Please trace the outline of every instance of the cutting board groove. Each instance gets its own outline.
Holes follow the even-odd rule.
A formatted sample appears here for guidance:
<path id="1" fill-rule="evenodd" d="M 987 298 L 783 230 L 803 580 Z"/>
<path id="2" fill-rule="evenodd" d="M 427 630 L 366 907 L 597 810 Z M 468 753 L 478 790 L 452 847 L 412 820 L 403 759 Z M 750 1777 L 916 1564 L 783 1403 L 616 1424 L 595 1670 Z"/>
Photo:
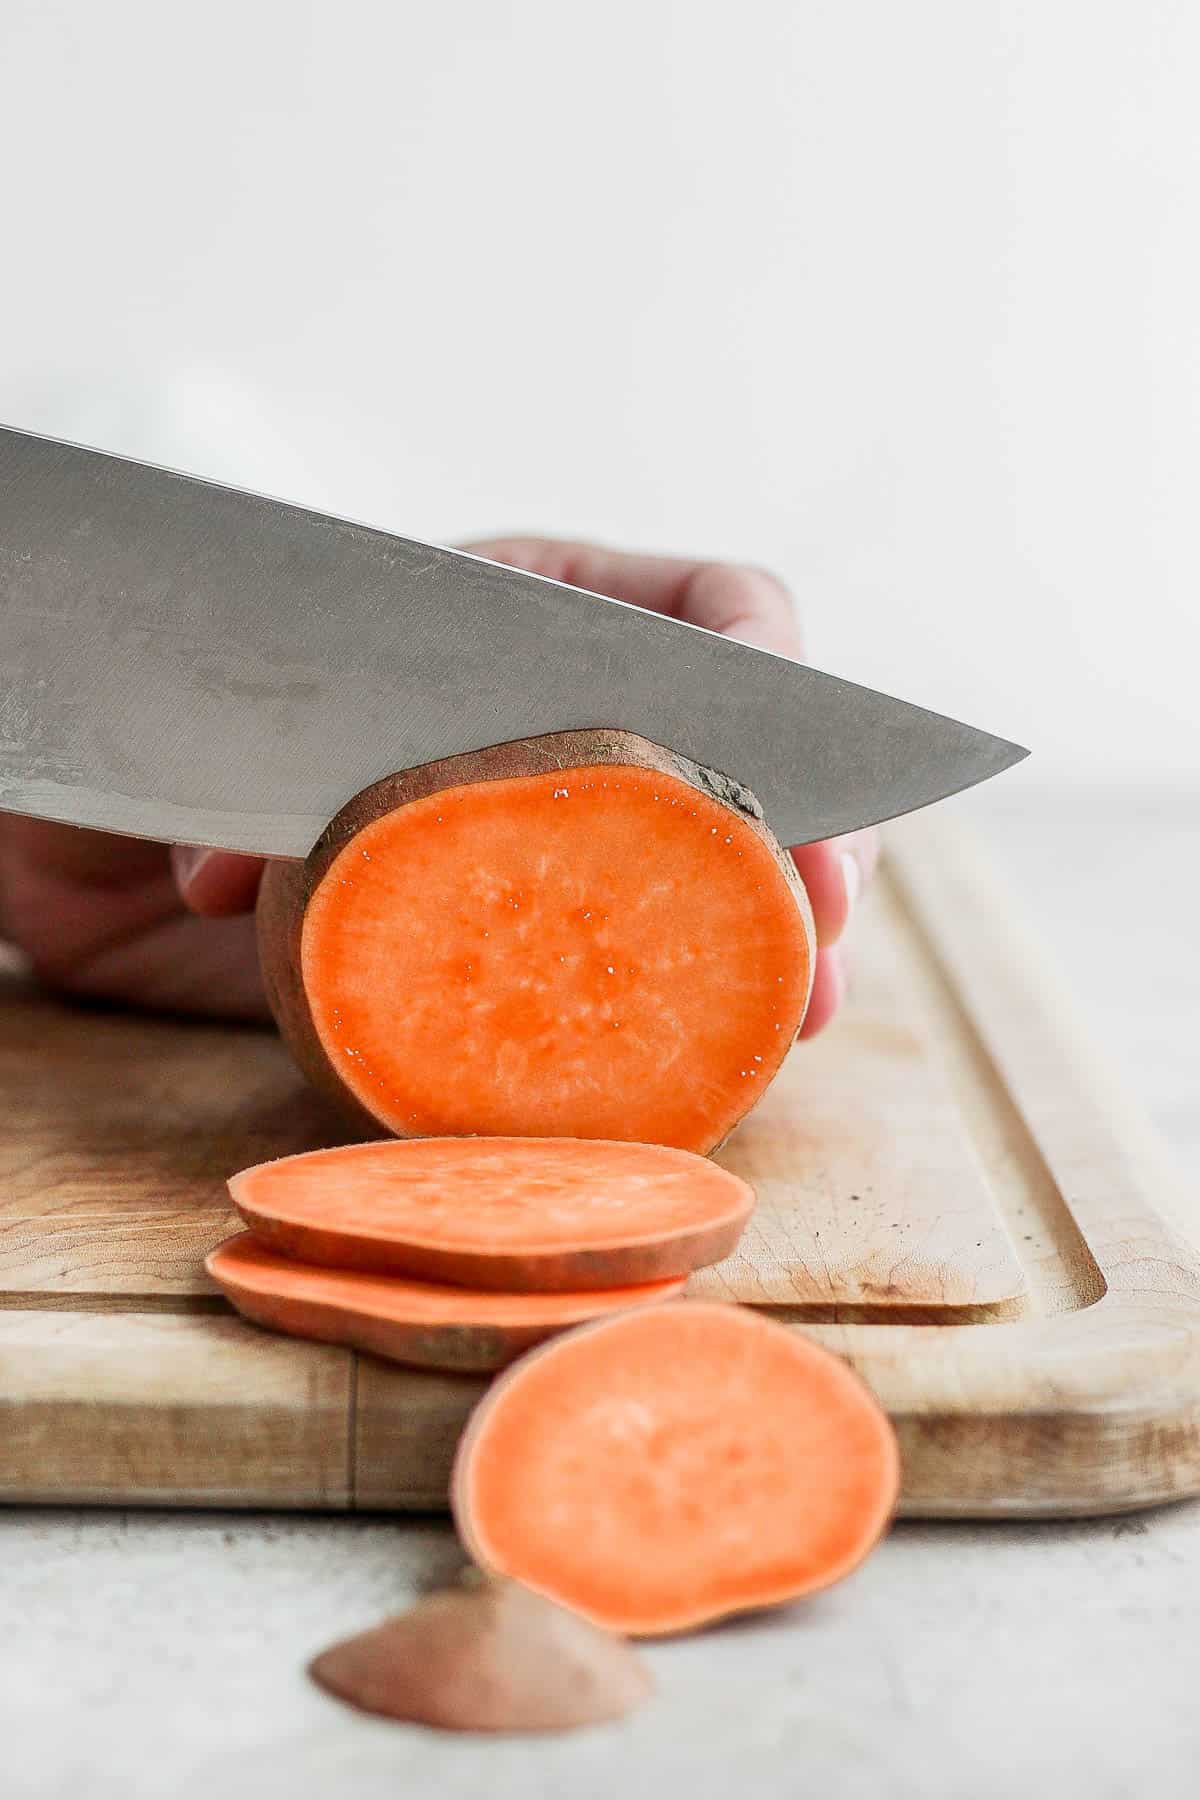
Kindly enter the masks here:
<path id="1" fill-rule="evenodd" d="M 1200 1490 L 1200 1263 L 1160 1145 L 1076 1027 L 1056 976 L 967 838 L 928 815 L 892 829 L 886 866 L 861 914 L 853 993 L 841 1019 L 817 1044 L 799 1046 L 770 1094 L 721 1154 L 759 1193 L 755 1221 L 735 1256 L 694 1278 L 689 1291 L 757 1304 L 847 1355 L 891 1411 L 902 1441 L 907 1512 L 967 1516 L 1117 1510 Z M 232 1316 L 202 1274 L 203 1253 L 238 1226 L 223 1187 L 232 1168 L 331 1139 L 336 1127 L 268 1034 L 64 1007 L 13 977 L 0 995 L 0 1090 L 7 1122 L 0 1144 L 0 1498 L 367 1509 L 442 1506 L 453 1448 L 482 1381 L 407 1371 L 336 1347 L 303 1344 L 266 1334 Z"/>

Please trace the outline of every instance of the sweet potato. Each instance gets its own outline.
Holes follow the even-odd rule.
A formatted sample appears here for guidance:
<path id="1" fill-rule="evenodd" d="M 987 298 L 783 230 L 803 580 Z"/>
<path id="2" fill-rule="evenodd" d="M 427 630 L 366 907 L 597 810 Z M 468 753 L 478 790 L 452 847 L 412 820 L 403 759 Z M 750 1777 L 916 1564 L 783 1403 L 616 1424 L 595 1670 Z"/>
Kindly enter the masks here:
<path id="1" fill-rule="evenodd" d="M 811 911 L 792 861 L 771 836 L 753 797 L 736 783 L 625 732 L 589 730 L 551 735 L 457 756 L 389 777 L 355 797 L 333 820 L 304 864 L 274 863 L 263 880 L 258 913 L 262 965 L 274 1014 L 302 1069 L 340 1102 L 361 1132 L 409 1137 L 475 1134 L 626 1139 L 709 1153 L 764 1093 L 803 1021 L 816 960 Z"/>
<path id="2" fill-rule="evenodd" d="M 608 1313 L 675 1297 L 683 1287 L 683 1277 L 635 1286 L 566 1294 L 502 1294 L 344 1270 L 326 1270 L 285 1258 L 244 1233 L 219 1246 L 205 1259 L 207 1272 L 242 1315 L 266 1327 L 307 1339 L 343 1344 L 409 1365 L 455 1372 L 492 1372 L 563 1329 Z"/>
<path id="3" fill-rule="evenodd" d="M 396 1719 L 461 1731 L 542 1733 L 619 1719 L 652 1694 L 652 1679 L 629 1645 L 513 1582 L 491 1582 L 429 1595 L 406 1613 L 330 1648 L 314 1660 L 309 1671 L 317 1684 L 363 1710 Z"/>
<path id="4" fill-rule="evenodd" d="M 475 1411 L 457 1450 L 451 1501 L 462 1541 L 483 1570 L 517 1579 L 607 1628 L 631 1635 L 675 1633 L 731 1613 L 779 1604 L 836 1582 L 856 1566 L 882 1535 L 897 1498 L 899 1466 L 896 1440 L 887 1417 L 849 1366 L 794 1330 L 746 1309 L 683 1299 L 579 1328 L 526 1355 L 495 1382 Z"/>
<path id="5" fill-rule="evenodd" d="M 563 1293 L 668 1280 L 723 1257 L 734 1247 L 752 1209 L 753 1193 L 744 1181 L 702 1157 L 668 1147 L 594 1140 L 511 1138 L 385 1140 L 301 1153 L 249 1168 L 230 1179 L 229 1189 L 238 1211 L 258 1241 L 290 1257 L 318 1265 L 404 1273 L 417 1279 L 518 1294 L 536 1292 Z"/>

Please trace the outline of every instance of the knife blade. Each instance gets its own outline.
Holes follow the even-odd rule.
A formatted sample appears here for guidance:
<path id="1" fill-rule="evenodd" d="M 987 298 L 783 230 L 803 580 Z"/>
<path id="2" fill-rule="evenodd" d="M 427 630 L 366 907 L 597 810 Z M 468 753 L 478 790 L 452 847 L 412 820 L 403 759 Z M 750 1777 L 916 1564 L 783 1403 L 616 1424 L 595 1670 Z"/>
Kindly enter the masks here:
<path id="1" fill-rule="evenodd" d="M 393 770 L 515 738 L 578 727 L 628 728 L 737 778 L 757 793 L 777 837 L 795 846 L 909 812 L 994 775 L 1028 753 L 1021 747 L 943 716 L 697 627 L 471 555 L 129 459 L 0 426 L 0 809 L 139 836 L 273 856 L 302 856 L 346 799 Z"/>

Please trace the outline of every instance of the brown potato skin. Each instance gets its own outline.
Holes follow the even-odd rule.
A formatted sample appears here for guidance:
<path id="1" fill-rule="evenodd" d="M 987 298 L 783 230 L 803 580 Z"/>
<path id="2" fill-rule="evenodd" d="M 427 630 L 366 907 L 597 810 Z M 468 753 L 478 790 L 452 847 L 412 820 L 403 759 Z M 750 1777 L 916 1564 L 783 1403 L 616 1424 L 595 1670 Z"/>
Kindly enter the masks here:
<path id="1" fill-rule="evenodd" d="M 234 1199 L 240 1216 L 258 1241 L 292 1260 L 330 1269 L 340 1268 L 378 1274 L 394 1273 L 434 1283 L 502 1293 L 567 1293 L 630 1287 L 683 1277 L 722 1260 L 736 1249 L 753 1209 L 753 1195 L 747 1187 L 745 1207 L 733 1217 L 661 1240 L 621 1246 L 537 1254 L 443 1249 L 411 1245 L 402 1248 L 385 1240 L 360 1237 L 350 1240 L 338 1232 L 297 1225 L 256 1208 L 244 1199 Z"/>
<path id="2" fill-rule="evenodd" d="M 636 735 L 621 730 L 583 729 L 528 738 L 436 760 L 383 778 L 356 795 L 333 817 L 304 862 L 268 862 L 260 888 L 256 916 L 260 960 L 267 1000 L 282 1035 L 305 1078 L 334 1102 L 350 1128 L 360 1136 L 400 1135 L 369 1112 L 346 1086 L 327 1055 L 314 1026 L 301 971 L 301 936 L 307 902 L 340 852 L 366 825 L 406 804 L 444 790 L 476 783 L 601 766 L 637 766 L 684 781 L 729 809 L 767 845 L 791 889 L 808 940 L 810 981 L 816 958 L 816 935 L 807 894 L 791 859 L 766 826 L 758 800 L 742 784 Z"/>
<path id="3" fill-rule="evenodd" d="M 489 1374 L 499 1371 L 532 1348 L 580 1322 L 567 1320 L 534 1324 L 418 1321 L 383 1317 L 348 1306 L 268 1293 L 232 1272 L 220 1246 L 205 1259 L 205 1271 L 242 1316 L 267 1329 L 313 1341 L 343 1345 L 408 1366 L 458 1374 Z M 627 1301 L 629 1307 L 662 1303 L 669 1295 Z"/>
<path id="4" fill-rule="evenodd" d="M 300 957 L 301 935 L 307 901 L 320 877 L 313 874 L 311 864 L 324 837 L 305 862 L 269 861 L 261 881 L 256 910 L 256 922 L 260 965 L 268 1004 L 285 1043 L 306 1080 L 332 1103 L 351 1137 L 378 1138 L 386 1129 L 359 1102 L 335 1072 L 315 1030 L 303 982 Z"/>
<path id="5" fill-rule="evenodd" d="M 553 1733 L 622 1718 L 654 1693 L 654 1680 L 629 1644 L 512 1581 L 483 1579 L 462 1588 L 429 1594 L 407 1612 L 327 1649 L 309 1665 L 309 1676 L 326 1691 L 367 1713 L 451 1731 Z"/>

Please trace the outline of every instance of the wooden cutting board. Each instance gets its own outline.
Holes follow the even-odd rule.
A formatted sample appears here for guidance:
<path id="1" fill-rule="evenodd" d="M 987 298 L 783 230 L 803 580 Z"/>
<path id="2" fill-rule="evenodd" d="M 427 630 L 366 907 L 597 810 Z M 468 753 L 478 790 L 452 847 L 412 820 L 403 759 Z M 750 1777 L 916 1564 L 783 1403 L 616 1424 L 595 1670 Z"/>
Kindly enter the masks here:
<path id="1" fill-rule="evenodd" d="M 694 1279 L 690 1291 L 761 1305 L 849 1357 L 891 1411 L 901 1438 L 906 1512 L 966 1516 L 1113 1511 L 1200 1491 L 1200 1261 L 1160 1146 L 1073 1027 L 1058 984 L 970 843 L 935 815 L 893 829 L 886 864 L 859 921 L 854 992 L 837 1024 L 815 1044 L 798 1046 L 780 1080 L 722 1154 L 759 1192 L 757 1215 L 736 1255 Z M 404 1370 L 353 1352 L 275 1337 L 234 1317 L 203 1276 L 203 1254 L 236 1228 L 223 1178 L 243 1164 L 329 1140 L 337 1130 L 269 1034 L 64 1007 L 10 976 L 0 991 L 0 1499 L 379 1509 L 443 1505 L 452 1448 L 483 1381 Z"/>

